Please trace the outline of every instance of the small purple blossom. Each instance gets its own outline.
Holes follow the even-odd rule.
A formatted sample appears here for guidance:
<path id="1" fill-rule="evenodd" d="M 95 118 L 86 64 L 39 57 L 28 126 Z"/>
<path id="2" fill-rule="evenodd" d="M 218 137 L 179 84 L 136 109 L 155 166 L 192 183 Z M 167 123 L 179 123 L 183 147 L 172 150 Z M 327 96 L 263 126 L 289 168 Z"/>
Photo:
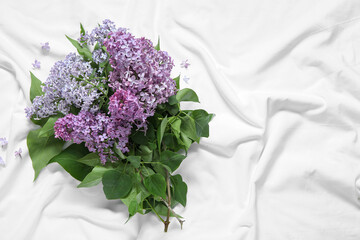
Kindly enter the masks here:
<path id="1" fill-rule="evenodd" d="M 183 79 L 183 81 L 187 83 L 187 85 L 190 79 L 188 76 L 184 76 Z"/>
<path id="2" fill-rule="evenodd" d="M 33 64 L 32 62 L 32 65 L 35 70 L 36 69 L 40 69 L 41 66 L 40 63 L 41 65 L 40 60 L 39 62 L 36 58 Z"/>
<path id="3" fill-rule="evenodd" d="M 187 69 L 189 67 L 190 63 L 189 64 L 188 59 L 185 60 L 181 62 L 183 63 L 180 64 L 181 68 L 183 68 Z"/>
<path id="4" fill-rule="evenodd" d="M 14 152 L 15 157 L 20 157 L 21 158 L 22 149 L 20 147 L 16 152 L 15 150 L 15 154 Z"/>
<path id="5" fill-rule="evenodd" d="M 0 145 L 3 147 L 7 146 L 8 142 L 5 137 L 1 138 L 0 139 Z"/>
<path id="6" fill-rule="evenodd" d="M 5 166 L 5 162 L 1 156 L 0 157 L 0 164 L 1 166 Z"/>
<path id="7" fill-rule="evenodd" d="M 48 53 L 50 50 L 49 42 L 44 42 L 46 43 L 41 43 L 41 46 L 42 50 L 44 53 Z"/>

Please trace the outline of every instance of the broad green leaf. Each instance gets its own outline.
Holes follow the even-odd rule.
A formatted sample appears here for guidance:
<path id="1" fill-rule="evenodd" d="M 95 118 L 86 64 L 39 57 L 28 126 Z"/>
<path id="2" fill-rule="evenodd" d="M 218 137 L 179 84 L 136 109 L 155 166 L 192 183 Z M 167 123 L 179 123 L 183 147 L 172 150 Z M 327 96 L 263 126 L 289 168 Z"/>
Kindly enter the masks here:
<path id="1" fill-rule="evenodd" d="M 192 140 L 191 139 L 187 137 L 187 135 L 182 132 L 180 135 L 181 141 L 182 142 L 184 146 L 186 151 L 189 149 L 192 143 Z"/>
<path id="2" fill-rule="evenodd" d="M 146 177 L 145 178 L 150 176 L 156 173 L 150 168 L 145 166 L 141 166 L 140 170 L 142 175 L 144 176 L 142 177 Z"/>
<path id="3" fill-rule="evenodd" d="M 40 126 L 44 126 L 48 119 L 49 118 L 46 118 L 35 120 L 33 116 L 32 118 L 29 119 L 35 124 Z"/>
<path id="4" fill-rule="evenodd" d="M 165 178 L 161 175 L 157 173 L 143 179 L 145 180 L 144 181 L 144 184 L 147 190 L 152 194 L 156 196 L 159 196 L 165 199 L 166 199 L 166 183 Z"/>
<path id="5" fill-rule="evenodd" d="M 89 187 L 97 185 L 102 181 L 102 178 L 105 172 L 111 170 L 111 169 L 101 166 L 95 166 L 92 170 L 83 180 L 77 187 L 79 188 L 84 187 Z"/>
<path id="6" fill-rule="evenodd" d="M 174 199 L 184 206 L 185 208 L 187 197 L 186 199 L 187 191 L 187 186 L 185 182 L 183 182 L 181 175 L 177 174 L 178 175 L 172 176 L 170 177 L 171 183 L 172 183 L 174 192 L 173 191 L 174 197 Z"/>
<path id="7" fill-rule="evenodd" d="M 163 139 L 163 143 L 166 145 L 167 149 L 170 149 L 175 151 L 176 152 L 182 147 L 177 143 L 176 136 L 172 135 L 174 134 L 169 133 L 165 133 Z"/>
<path id="8" fill-rule="evenodd" d="M 178 103 L 177 103 L 173 105 L 168 104 L 170 103 L 166 103 L 166 109 L 170 114 L 174 116 L 179 112 L 180 108 L 180 104 Z"/>
<path id="9" fill-rule="evenodd" d="M 87 148 L 82 144 L 72 144 L 67 148 L 57 155 L 52 158 L 49 162 L 49 163 L 56 162 L 60 164 L 68 173 L 76 179 L 80 181 L 81 181 L 92 171 L 92 167 L 89 166 L 77 161 L 78 160 L 82 158 L 89 153 Z"/>
<path id="10" fill-rule="evenodd" d="M 196 128 L 196 133 L 198 137 L 209 137 L 209 123 L 211 120 L 213 116 L 213 114 L 208 114 L 205 110 L 199 109 L 200 110 L 195 110 L 191 112 L 191 115 L 194 120 Z"/>
<path id="11" fill-rule="evenodd" d="M 197 137 L 197 132 L 195 122 L 193 118 L 188 115 L 184 115 L 186 116 L 181 117 L 181 132 L 185 134 L 186 136 L 195 141 L 198 141 L 199 139 L 198 135 Z"/>
<path id="12" fill-rule="evenodd" d="M 172 95 L 174 96 L 170 96 L 168 99 L 169 106 L 170 105 L 174 105 L 178 103 L 178 101 L 176 97 L 176 95 Z"/>
<path id="13" fill-rule="evenodd" d="M 132 188 L 132 181 L 130 176 L 128 175 L 115 170 L 111 170 L 106 172 L 105 172 L 102 179 L 103 186 L 103 190 L 105 194 L 107 199 L 117 199 L 124 198 L 128 195 Z"/>
<path id="14" fill-rule="evenodd" d="M 128 209 L 130 216 L 131 216 L 135 215 L 138 210 L 139 206 L 139 205 L 136 200 L 132 200 L 129 205 L 128 208 Z"/>
<path id="15" fill-rule="evenodd" d="M 67 36 L 66 36 L 67 38 L 77 50 L 80 55 L 84 57 L 85 60 L 90 60 L 92 59 L 92 55 L 91 51 L 87 48 L 86 47 L 82 47 L 79 42 Z"/>
<path id="16" fill-rule="evenodd" d="M 27 144 L 29 151 L 29 153 L 35 173 L 34 182 L 39 174 L 42 168 L 43 168 L 47 165 L 51 158 L 60 153 L 64 144 L 64 142 L 60 140 L 53 137 L 48 137 L 40 138 L 39 135 L 41 128 L 36 130 L 30 131 L 27 137 Z"/>
<path id="17" fill-rule="evenodd" d="M 77 160 L 77 161 L 86 165 L 94 167 L 95 166 L 100 164 L 100 158 L 98 154 L 99 153 L 90 153 L 81 158 Z"/>
<path id="18" fill-rule="evenodd" d="M 31 78 L 30 96 L 30 99 L 32 103 L 34 99 L 37 96 L 43 95 L 44 94 L 41 87 L 42 83 L 32 72 L 30 72 Z"/>
<path id="19" fill-rule="evenodd" d="M 158 43 L 157 44 L 154 48 L 158 51 L 160 50 L 160 37 L 158 37 Z"/>
<path id="20" fill-rule="evenodd" d="M 168 166 L 171 170 L 171 172 L 175 171 L 186 157 L 183 155 L 173 152 L 167 150 L 162 152 L 161 153 L 160 158 L 160 162 L 164 165 Z"/>
<path id="21" fill-rule="evenodd" d="M 160 125 L 160 126 L 157 131 L 157 139 L 159 151 L 160 151 L 161 147 L 161 144 L 164 133 L 166 128 L 167 122 L 167 117 L 163 118 L 163 119 Z"/>
<path id="22" fill-rule="evenodd" d="M 172 131 L 176 133 L 177 134 L 179 134 L 181 130 L 181 119 L 177 118 L 176 119 L 176 120 L 170 123 Z"/>
<path id="23" fill-rule="evenodd" d="M 184 88 L 184 89 L 179 90 L 177 94 L 176 93 L 176 98 L 178 102 L 185 101 L 199 102 L 198 96 L 197 95 L 193 90 L 188 88 Z"/>
<path id="24" fill-rule="evenodd" d="M 55 132 L 54 131 L 54 125 L 57 120 L 58 120 L 59 116 L 53 116 L 55 117 L 50 117 L 46 123 L 41 129 L 40 134 L 39 132 L 39 137 L 48 137 L 53 136 Z"/>
<path id="25" fill-rule="evenodd" d="M 140 164 L 141 158 L 140 156 L 128 156 L 127 159 L 135 168 L 139 168 Z"/>

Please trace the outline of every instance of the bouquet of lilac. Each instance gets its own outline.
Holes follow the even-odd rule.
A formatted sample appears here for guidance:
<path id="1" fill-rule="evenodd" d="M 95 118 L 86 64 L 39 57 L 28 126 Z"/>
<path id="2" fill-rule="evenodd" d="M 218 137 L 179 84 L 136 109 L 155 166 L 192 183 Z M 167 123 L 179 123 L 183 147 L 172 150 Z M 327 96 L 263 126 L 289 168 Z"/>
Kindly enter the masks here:
<path id="1" fill-rule="evenodd" d="M 185 207 L 186 203 L 187 186 L 180 175 L 174 173 L 184 159 L 192 143 L 199 142 L 201 137 L 209 137 L 209 123 L 214 116 L 201 109 L 193 110 L 180 110 L 180 101 L 188 101 L 199 102 L 195 92 L 189 88 L 179 89 L 179 77 L 171 79 L 171 71 L 174 65 L 172 58 L 165 51 L 161 51 L 159 43 L 154 47 L 151 41 L 145 38 L 136 38 L 124 28 L 116 28 L 113 22 L 106 20 L 88 34 L 81 24 L 80 37 L 77 41 L 67 37 L 79 54 L 71 53 L 62 60 L 55 63 L 47 79 L 44 84 L 31 73 L 30 99 L 33 105 L 25 109 L 27 117 L 40 128 L 28 133 L 27 143 L 36 178 L 44 167 L 51 163 L 57 162 L 72 176 L 81 182 L 77 187 L 92 187 L 102 182 L 106 199 L 120 199 L 128 208 L 130 218 L 137 213 L 144 214 L 152 212 L 164 223 L 166 233 L 170 222 L 170 217 L 175 217 L 182 226 L 184 219 L 173 211 L 174 206 L 179 203 Z"/>

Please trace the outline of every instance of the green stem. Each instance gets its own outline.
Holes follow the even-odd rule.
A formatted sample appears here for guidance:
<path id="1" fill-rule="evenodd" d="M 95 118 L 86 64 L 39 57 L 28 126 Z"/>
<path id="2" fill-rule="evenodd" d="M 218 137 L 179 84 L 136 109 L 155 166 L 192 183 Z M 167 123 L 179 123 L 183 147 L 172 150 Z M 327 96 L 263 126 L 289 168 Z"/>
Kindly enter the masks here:
<path id="1" fill-rule="evenodd" d="M 165 224 L 165 222 L 157 212 L 152 206 L 146 198 L 145 200 L 149 205 L 152 210 L 163 223 Z"/>

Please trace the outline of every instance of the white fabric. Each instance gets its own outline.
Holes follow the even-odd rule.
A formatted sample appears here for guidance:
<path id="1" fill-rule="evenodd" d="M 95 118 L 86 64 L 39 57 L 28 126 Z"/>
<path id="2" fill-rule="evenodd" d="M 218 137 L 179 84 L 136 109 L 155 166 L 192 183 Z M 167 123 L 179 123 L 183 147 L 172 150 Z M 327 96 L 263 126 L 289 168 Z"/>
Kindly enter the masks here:
<path id="1" fill-rule="evenodd" d="M 84 1 L 62 0 L 50 1 L 0 0 L 0 137 L 7 137 L 9 144 L 0 153 L 6 162 L 6 167 L 0 167 L 0 240 L 74 240 L 121 239 L 156 240 L 160 239 L 233 240 L 360 240 L 360 147 L 358 138 L 360 118 L 360 0 L 263 0 L 217 1 L 213 0 L 139 1 L 130 0 Z M 126 224 L 127 210 L 119 201 L 109 201 L 104 198 L 101 185 L 87 189 L 76 189 L 78 183 L 60 167 L 53 164 L 44 169 L 37 180 L 33 183 L 33 171 L 26 144 L 27 132 L 36 127 L 25 119 L 24 108 L 29 104 L 30 70 L 44 82 L 52 65 L 74 49 L 63 35 L 78 36 L 80 22 L 89 30 L 106 18 L 115 21 L 118 27 L 126 27 L 137 36 L 144 36 L 154 41 L 160 36 L 162 49 L 168 51 L 177 65 L 173 72 L 174 77 L 180 72 L 190 78 L 187 85 L 183 80 L 181 86 L 193 88 L 199 95 L 201 104 L 187 104 L 182 107 L 203 108 L 217 115 L 211 123 L 210 138 L 202 140 L 200 145 L 194 145 L 179 170 L 189 187 L 187 208 L 177 207 L 176 211 L 186 219 L 182 231 L 174 218 L 167 233 L 163 233 L 163 225 L 154 215 L 136 216 Z M 41 54 L 40 43 L 49 41 L 51 48 L 50 55 Z M 188 70 L 180 69 L 180 62 L 187 58 L 191 64 Z M 31 64 L 36 59 L 41 61 L 41 70 L 32 70 Z M 23 150 L 22 158 L 15 158 L 14 153 L 20 146 Z"/>

